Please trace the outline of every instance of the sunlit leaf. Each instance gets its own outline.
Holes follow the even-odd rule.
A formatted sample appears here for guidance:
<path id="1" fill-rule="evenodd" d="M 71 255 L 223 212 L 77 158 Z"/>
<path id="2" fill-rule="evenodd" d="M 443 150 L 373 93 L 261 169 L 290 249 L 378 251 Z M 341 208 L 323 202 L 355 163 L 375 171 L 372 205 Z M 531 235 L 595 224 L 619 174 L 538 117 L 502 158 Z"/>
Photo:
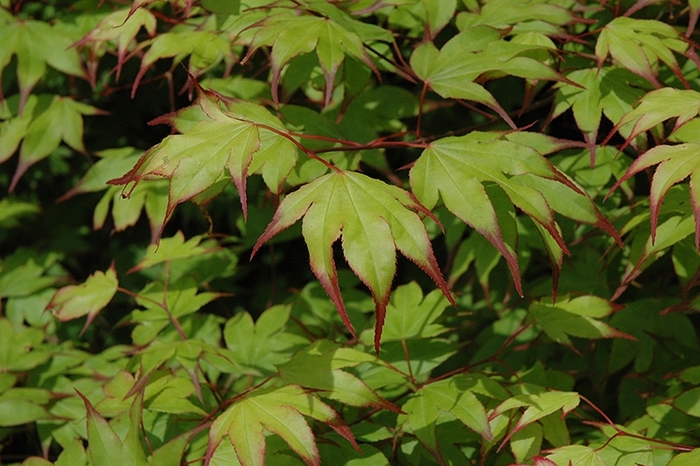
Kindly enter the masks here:
<path id="1" fill-rule="evenodd" d="M 290 226 L 303 216 L 302 230 L 310 254 L 312 270 L 330 296 L 349 331 L 354 335 L 354 330 L 342 301 L 332 249 L 332 244 L 341 237 L 345 257 L 352 269 L 372 292 L 376 307 L 375 350 L 379 350 L 386 309 L 396 268 L 396 249 L 423 269 L 437 284 L 448 299 L 453 300 L 439 269 L 424 225 L 416 212 L 428 213 L 407 191 L 357 173 L 337 170 L 315 180 L 289 195 L 280 204 L 271 223 L 260 237 L 253 250 L 253 255 L 263 243 Z"/>

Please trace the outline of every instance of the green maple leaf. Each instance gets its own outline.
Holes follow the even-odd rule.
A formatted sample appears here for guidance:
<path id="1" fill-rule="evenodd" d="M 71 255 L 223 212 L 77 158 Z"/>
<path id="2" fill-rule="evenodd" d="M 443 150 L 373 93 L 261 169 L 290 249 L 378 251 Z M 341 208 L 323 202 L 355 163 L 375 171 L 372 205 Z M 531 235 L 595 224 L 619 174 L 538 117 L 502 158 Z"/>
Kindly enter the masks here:
<path id="1" fill-rule="evenodd" d="M 486 25 L 500 29 L 505 29 L 528 21 L 545 23 L 561 26 L 571 23 L 575 20 L 572 10 L 573 3 L 557 5 L 545 0 L 522 0 L 515 2 L 511 0 L 492 0 L 483 3 L 478 13 L 460 12 L 457 18 L 457 26 L 461 30 L 480 25 Z"/>
<path id="2" fill-rule="evenodd" d="M 665 63 L 684 84 L 689 87 L 673 53 L 685 53 L 688 48 L 688 44 L 674 27 L 659 21 L 636 19 L 625 17 L 617 17 L 603 28 L 596 43 L 595 52 L 600 68 L 609 54 L 613 59 L 632 72 L 646 79 L 657 88 L 662 87 L 655 75 L 653 70 L 658 61 Z"/>
<path id="3" fill-rule="evenodd" d="M 69 285 L 57 290 L 46 308 L 52 310 L 58 319 L 65 321 L 88 315 L 83 332 L 97 315 L 111 300 L 118 288 L 118 282 L 114 263 L 106 272 L 98 271 L 91 275 L 82 285 Z"/>
<path id="4" fill-rule="evenodd" d="M 271 46 L 272 86 L 272 95 L 275 102 L 279 102 L 278 85 L 283 67 L 293 58 L 299 55 L 315 51 L 326 81 L 325 98 L 325 105 L 329 106 L 336 75 L 347 54 L 352 56 L 374 71 L 379 72 L 365 50 L 363 41 L 355 29 L 369 26 L 358 22 L 328 2 L 308 2 L 308 8 L 323 16 L 311 15 L 299 15 L 291 11 L 284 11 L 272 14 L 257 24 L 257 31 L 251 42 L 248 55 L 244 61 L 255 51 L 263 46 Z M 384 32 L 384 39 L 392 41 L 391 35 Z"/>
<path id="5" fill-rule="evenodd" d="M 13 191 L 22 175 L 34 164 L 47 157 L 63 142 L 76 151 L 85 153 L 85 148 L 83 142 L 83 115 L 105 114 L 99 109 L 66 97 L 43 95 L 39 96 L 31 95 L 26 100 L 24 108 L 20 109 L 22 102 L 18 102 L 18 115 L 3 122 L 0 128 L 0 162 L 4 161 L 14 153 L 21 142 L 18 165 L 8 190 Z"/>
<path id="6" fill-rule="evenodd" d="M 676 118 L 676 122 L 671 132 L 675 131 L 700 113 L 700 93 L 693 90 L 680 90 L 666 87 L 649 92 L 639 100 L 639 105 L 624 115 L 616 125 L 615 129 L 628 125 L 633 125 L 622 149 L 628 145 L 634 138 L 671 118 Z"/>
<path id="7" fill-rule="evenodd" d="M 337 432 L 349 441 L 355 448 L 359 449 L 350 430 L 343 422 L 335 411 L 316 397 L 295 385 L 287 385 L 280 388 L 255 390 L 237 398 L 231 406 L 214 421 L 209 432 L 209 444 L 205 464 L 208 465 L 215 451 L 226 436 L 230 441 L 242 466 L 256 466 L 264 464 L 265 454 L 265 438 L 264 429 L 278 435 L 309 465 L 320 465 L 320 457 L 313 433 L 304 417 L 307 416 L 330 425 Z"/>
<path id="8" fill-rule="evenodd" d="M 543 80 L 566 81 L 564 77 L 540 61 L 526 56 L 528 52 L 547 50 L 547 47 L 536 44 L 520 44 L 513 41 L 502 40 L 500 31 L 486 26 L 477 26 L 459 33 L 451 39 L 439 50 L 430 42 L 423 42 L 415 50 L 410 59 L 411 66 L 421 80 L 442 97 L 468 100 L 480 103 L 494 110 L 511 126 L 515 129 L 515 124 L 493 96 L 476 80 L 487 79 L 492 75 L 511 75 L 533 80 Z"/>
<path id="9" fill-rule="evenodd" d="M 346 327 L 355 337 L 355 332 L 347 314 L 341 295 L 332 249 L 333 243 L 341 237 L 345 257 L 352 270 L 369 288 L 374 298 L 376 308 L 375 349 L 379 351 L 383 323 L 396 269 L 396 249 L 419 266 L 432 278 L 452 304 L 455 305 L 437 264 L 425 227 L 416 211 L 428 215 L 432 215 L 406 191 L 358 173 L 337 170 L 318 178 L 287 196 L 279 206 L 271 222 L 256 243 L 252 255 L 256 253 L 262 244 L 303 217 L 302 231 L 310 254 L 311 268 L 334 303 Z"/>
<path id="10" fill-rule="evenodd" d="M 268 187 L 275 192 L 279 191 L 284 180 L 296 162 L 296 147 L 294 142 L 282 135 L 285 129 L 281 122 L 262 107 L 246 102 L 232 102 L 226 105 L 207 91 L 200 89 L 199 104 L 183 110 L 173 117 L 161 118 L 158 122 L 166 121 L 184 134 L 170 135 L 142 156 L 132 170 L 122 177 L 108 181 L 114 185 L 131 185 L 131 189 L 141 181 L 157 177 L 170 179 L 168 202 L 164 218 L 169 217 L 178 204 L 202 195 L 226 179 L 226 171 L 239 191 L 244 216 L 247 216 L 246 180 L 250 173 L 260 172 Z"/>
<path id="11" fill-rule="evenodd" d="M 607 219 L 603 216 L 589 197 L 570 181 L 537 151 L 528 145 L 506 140 L 497 140 L 494 133 L 475 133 L 466 136 L 445 138 L 431 143 L 414 165 L 409 174 L 411 186 L 417 199 L 429 209 L 433 208 L 441 197 L 447 209 L 488 239 L 505 258 L 514 280 L 518 292 L 522 295 L 518 261 L 513 238 L 508 241 L 504 240 L 504 232 L 512 234 L 513 225 L 503 226 L 504 219 L 497 212 L 504 201 L 501 196 L 494 199 L 494 193 L 487 190 L 487 185 L 496 184 L 506 195 L 510 202 L 536 221 L 542 228 L 543 236 L 548 247 L 553 248 L 553 258 L 561 256 L 558 251 L 569 254 L 554 217 L 554 211 L 578 221 L 595 225 L 605 230 L 619 240 L 619 236 Z M 512 133 L 522 139 L 528 134 Z M 560 267 L 562 262 L 555 258 L 555 264 Z"/>
<path id="12" fill-rule="evenodd" d="M 659 214 L 664 197 L 672 186 L 690 177 L 690 196 L 695 223 L 695 241 L 696 249 L 700 251 L 700 143 L 686 143 L 677 145 L 660 145 L 649 150 L 636 159 L 629 167 L 625 173 L 612 188 L 610 192 L 616 189 L 622 183 L 636 174 L 658 164 L 653 176 L 650 191 L 651 238 L 653 243 L 656 239 Z"/>
<path id="13" fill-rule="evenodd" d="M 107 15 L 86 35 L 75 44 L 77 46 L 88 47 L 90 51 L 90 59 L 88 70 L 91 83 L 95 85 L 98 69 L 98 61 L 115 42 L 117 46 L 117 54 L 116 77 L 118 81 L 124 63 L 137 35 L 143 27 L 151 38 L 156 32 L 157 21 L 155 16 L 146 8 L 135 10 L 119 10 Z"/>
<path id="14" fill-rule="evenodd" d="M 84 76 L 85 73 L 81 65 L 77 51 L 70 47 L 72 41 L 67 33 L 45 22 L 29 20 L 21 20 L 12 16 L 9 23 L 4 24 L 0 23 L 0 74 L 10 63 L 14 54 L 17 58 L 17 77 L 20 92 L 19 107 L 19 113 L 21 114 L 25 103 L 32 89 L 46 74 L 47 65 L 64 73 L 75 76 Z"/>

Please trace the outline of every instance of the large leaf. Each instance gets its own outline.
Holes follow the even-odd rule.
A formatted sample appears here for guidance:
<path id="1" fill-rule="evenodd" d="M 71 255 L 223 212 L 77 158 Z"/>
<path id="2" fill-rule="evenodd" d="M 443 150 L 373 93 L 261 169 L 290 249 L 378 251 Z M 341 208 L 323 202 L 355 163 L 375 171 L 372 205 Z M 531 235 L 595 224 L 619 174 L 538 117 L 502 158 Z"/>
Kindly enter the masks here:
<path id="1" fill-rule="evenodd" d="M 302 231 L 308 247 L 313 271 L 333 301 L 347 328 L 354 336 L 355 332 L 342 300 L 332 248 L 333 243 L 341 237 L 345 257 L 351 268 L 372 292 L 376 307 L 375 350 L 379 351 L 386 309 L 396 268 L 396 249 L 423 269 L 435 282 L 450 301 L 454 304 L 446 283 L 439 269 L 424 225 L 416 211 L 429 215 L 427 210 L 405 191 L 359 173 L 337 170 L 318 178 L 289 195 L 281 203 L 268 227 L 258 240 L 253 250 L 253 256 L 262 244 L 303 217 Z"/>
<path id="2" fill-rule="evenodd" d="M 133 169 L 122 177 L 108 182 L 115 185 L 131 185 L 157 176 L 170 179 L 170 186 L 166 219 L 176 206 L 201 194 L 216 184 L 227 172 L 238 189 L 244 214 L 247 215 L 246 181 L 250 172 L 259 171 L 271 190 L 278 192 L 284 180 L 296 161 L 296 148 L 293 141 L 282 135 L 284 128 L 279 121 L 263 108 L 250 103 L 234 102 L 226 105 L 208 92 L 201 90 L 198 106 L 191 107 L 166 120 L 184 134 L 167 136 L 162 142 L 144 154 Z"/>
<path id="3" fill-rule="evenodd" d="M 507 140 L 495 140 L 497 135 L 490 133 L 472 133 L 466 136 L 444 138 L 430 144 L 413 166 L 410 173 L 411 186 L 416 197 L 429 209 L 433 208 L 441 197 L 446 207 L 460 219 L 471 226 L 490 241 L 505 258 L 515 282 L 518 292 L 522 295 L 518 260 L 513 241 L 504 240 L 504 231 L 510 233 L 513 227 L 504 228 L 491 192 L 487 190 L 488 183 L 495 183 L 508 197 L 511 203 L 536 221 L 543 229 L 546 238 L 553 240 L 554 246 L 569 253 L 554 218 L 554 211 L 581 222 L 593 224 L 619 237 L 612 226 L 599 211 L 591 199 L 570 181 L 537 151 L 526 145 Z"/>
<path id="4" fill-rule="evenodd" d="M 673 27 L 660 21 L 636 19 L 625 17 L 617 17 L 603 28 L 598 38 L 595 49 L 596 56 L 600 67 L 609 54 L 624 67 L 648 80 L 657 88 L 662 87 L 655 75 L 654 68 L 659 60 L 669 67 L 687 87 L 686 81 L 675 57 L 674 52 L 683 53 L 688 49 L 688 45 L 682 38 L 679 32 Z"/>
<path id="5" fill-rule="evenodd" d="M 236 399 L 231 406 L 214 421 L 209 432 L 209 444 L 206 461 L 208 465 L 213 453 L 226 436 L 235 449 L 237 458 L 243 466 L 255 466 L 264 464 L 266 444 L 264 429 L 278 435 L 309 465 L 320 465 L 320 459 L 314 436 L 304 416 L 313 418 L 329 425 L 357 448 L 354 438 L 348 428 L 331 408 L 313 395 L 305 392 L 298 386 L 289 385 L 276 389 L 258 389 Z"/>

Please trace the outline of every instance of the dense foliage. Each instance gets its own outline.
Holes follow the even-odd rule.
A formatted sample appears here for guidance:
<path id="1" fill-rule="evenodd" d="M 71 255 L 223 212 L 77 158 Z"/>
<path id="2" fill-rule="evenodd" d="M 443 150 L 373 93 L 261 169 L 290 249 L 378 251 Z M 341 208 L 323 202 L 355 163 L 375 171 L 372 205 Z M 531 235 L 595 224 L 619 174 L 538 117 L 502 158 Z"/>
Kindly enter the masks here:
<path id="1" fill-rule="evenodd" d="M 698 339 L 700 253 L 700 77 L 695 28 L 700 11 L 699 0 L 132 0 L 0 0 L 0 186 L 7 193 L 0 201 L 0 462 L 30 466 L 131 465 L 464 465 L 697 465 L 700 457 L 700 349 Z"/>

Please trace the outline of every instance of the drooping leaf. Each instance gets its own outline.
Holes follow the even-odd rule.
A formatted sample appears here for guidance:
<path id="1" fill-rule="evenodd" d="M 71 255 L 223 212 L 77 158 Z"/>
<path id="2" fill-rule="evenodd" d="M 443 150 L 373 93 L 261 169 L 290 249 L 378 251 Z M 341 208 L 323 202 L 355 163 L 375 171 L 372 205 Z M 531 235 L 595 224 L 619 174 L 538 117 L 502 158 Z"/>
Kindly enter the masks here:
<path id="1" fill-rule="evenodd" d="M 118 282 L 114 263 L 106 272 L 98 271 L 91 275 L 82 285 L 70 285 L 57 290 L 46 308 L 51 309 L 56 317 L 65 321 L 88 315 L 83 331 L 84 332 L 97 315 L 112 299 L 117 290 Z"/>
<path id="2" fill-rule="evenodd" d="M 517 256 L 513 243 L 505 241 L 503 231 L 513 230 L 503 228 L 494 203 L 487 192 L 486 185 L 490 182 L 499 186 L 513 204 L 541 225 L 547 236 L 564 252 L 568 251 L 554 218 L 553 210 L 578 221 L 593 224 L 619 238 L 613 227 L 599 211 L 591 199 L 585 195 L 537 151 L 525 145 L 506 140 L 495 140 L 495 135 L 472 133 L 466 136 L 444 138 L 430 144 L 413 166 L 409 175 L 414 194 L 427 208 L 433 208 L 441 196 L 446 207 L 460 219 L 471 226 L 490 241 L 505 258 L 515 282 L 518 292 L 522 294 Z"/>
<path id="3" fill-rule="evenodd" d="M 442 97 L 469 100 L 483 104 L 498 113 L 511 127 L 516 128 L 509 116 L 496 100 L 477 80 L 490 74 L 509 75 L 535 80 L 544 80 L 565 81 L 565 78 L 543 63 L 527 56 L 527 52 L 544 49 L 537 44 L 519 44 L 501 39 L 501 34 L 498 30 L 485 26 L 479 26 L 465 30 L 452 38 L 438 51 L 431 42 L 423 42 L 415 50 L 411 57 L 411 66 L 421 80 Z"/>
<path id="4" fill-rule="evenodd" d="M 236 399 L 234 403 L 214 421 L 209 432 L 209 444 L 205 464 L 209 464 L 214 452 L 225 437 L 233 445 L 238 459 L 243 466 L 264 465 L 266 443 L 263 428 L 278 435 L 309 465 L 320 465 L 320 459 L 314 436 L 304 416 L 310 417 L 329 425 L 355 445 L 354 438 L 347 427 L 332 409 L 313 395 L 305 392 L 299 386 L 287 385 L 276 389 L 258 389 Z"/>
<path id="5" fill-rule="evenodd" d="M 353 271 L 372 292 L 376 307 L 375 350 L 379 351 L 386 309 L 396 268 L 396 249 L 423 269 L 435 282 L 450 302 L 454 303 L 437 264 L 425 227 L 416 212 L 430 213 L 410 195 L 401 189 L 371 178 L 359 173 L 336 170 L 313 181 L 287 196 L 279 206 L 273 219 L 254 247 L 253 256 L 262 244 L 303 217 L 302 231 L 310 254 L 312 270 L 330 296 L 349 331 L 355 333 L 342 300 L 332 249 L 333 243 L 341 237 L 345 257 Z"/>

